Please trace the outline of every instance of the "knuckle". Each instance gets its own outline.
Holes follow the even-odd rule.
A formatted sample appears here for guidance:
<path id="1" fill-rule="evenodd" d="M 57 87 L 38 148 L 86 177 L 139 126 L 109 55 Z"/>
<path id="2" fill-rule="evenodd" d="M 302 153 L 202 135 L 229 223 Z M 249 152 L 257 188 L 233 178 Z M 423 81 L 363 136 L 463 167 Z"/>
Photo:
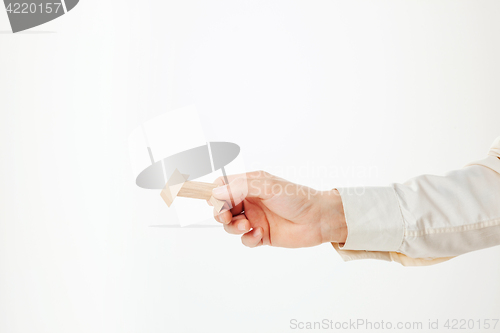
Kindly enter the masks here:
<path id="1" fill-rule="evenodd" d="M 272 178 L 272 175 L 269 173 L 263 170 L 259 170 L 261 171 L 258 171 L 260 179 L 261 178 L 268 179 Z"/>
<path id="2" fill-rule="evenodd" d="M 274 179 L 274 176 L 268 172 L 264 171 L 261 171 L 263 175 L 264 178 L 269 179 Z"/>
<path id="3" fill-rule="evenodd" d="M 217 178 L 216 179 L 214 182 L 214 184 L 221 185 L 225 184 L 224 183 L 223 177 L 221 176 Z"/>

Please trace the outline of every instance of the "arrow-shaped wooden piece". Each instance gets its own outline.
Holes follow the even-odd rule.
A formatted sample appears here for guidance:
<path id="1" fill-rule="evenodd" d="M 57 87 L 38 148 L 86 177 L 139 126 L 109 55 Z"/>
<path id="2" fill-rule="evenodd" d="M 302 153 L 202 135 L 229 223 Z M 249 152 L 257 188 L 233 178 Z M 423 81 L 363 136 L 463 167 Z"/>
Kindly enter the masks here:
<path id="1" fill-rule="evenodd" d="M 187 181 L 188 177 L 187 175 L 183 175 L 176 169 L 165 185 L 160 194 L 163 199 L 169 207 L 170 207 L 177 196 L 182 197 L 207 200 L 213 205 L 217 213 L 223 209 L 224 202 L 217 199 L 212 196 L 212 190 L 218 186 L 214 184 L 194 181 Z"/>

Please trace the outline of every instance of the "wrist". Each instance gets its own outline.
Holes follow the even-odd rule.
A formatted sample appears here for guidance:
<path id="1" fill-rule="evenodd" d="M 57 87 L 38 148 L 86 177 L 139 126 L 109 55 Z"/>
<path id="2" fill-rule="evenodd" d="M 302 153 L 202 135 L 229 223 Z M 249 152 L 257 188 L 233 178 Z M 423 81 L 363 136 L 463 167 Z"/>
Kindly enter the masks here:
<path id="1" fill-rule="evenodd" d="M 322 210 L 320 226 L 321 225 L 322 243 L 330 242 L 341 243 L 345 243 L 348 232 L 342 201 L 339 192 L 335 189 L 328 191 L 322 191 L 320 194 L 322 203 L 321 204 L 321 210 Z"/>

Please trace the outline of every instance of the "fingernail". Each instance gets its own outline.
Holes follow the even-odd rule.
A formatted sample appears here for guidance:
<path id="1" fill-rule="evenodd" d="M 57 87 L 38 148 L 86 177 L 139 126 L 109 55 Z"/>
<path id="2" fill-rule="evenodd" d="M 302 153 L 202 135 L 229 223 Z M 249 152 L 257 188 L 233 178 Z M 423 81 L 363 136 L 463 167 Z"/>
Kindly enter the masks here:
<path id="1" fill-rule="evenodd" d="M 256 237 L 256 238 L 261 236 L 262 234 L 261 230 L 259 227 L 255 232 L 254 237 Z"/>
<path id="2" fill-rule="evenodd" d="M 226 192 L 227 194 L 227 185 L 222 186 L 218 187 L 217 187 L 212 190 L 212 194 L 215 196 L 220 196 L 225 194 Z"/>
<path id="3" fill-rule="evenodd" d="M 242 222 L 238 224 L 238 230 L 242 231 L 246 230 L 246 227 L 244 222 Z"/>

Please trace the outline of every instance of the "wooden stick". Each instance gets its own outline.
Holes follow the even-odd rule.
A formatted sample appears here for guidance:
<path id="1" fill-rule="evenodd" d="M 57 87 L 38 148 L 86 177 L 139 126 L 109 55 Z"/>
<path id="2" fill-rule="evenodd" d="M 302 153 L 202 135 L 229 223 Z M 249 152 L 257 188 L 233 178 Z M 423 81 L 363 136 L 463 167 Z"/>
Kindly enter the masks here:
<path id="1" fill-rule="evenodd" d="M 212 196 L 212 190 L 218 186 L 215 184 L 207 183 L 192 181 L 186 181 L 180 190 L 177 194 L 177 196 L 191 198 L 209 200 Z"/>
<path id="2" fill-rule="evenodd" d="M 176 170 L 163 189 L 160 194 L 166 204 L 170 207 L 177 196 L 191 198 L 206 200 L 214 207 L 216 212 L 219 213 L 222 209 L 224 205 L 224 201 L 218 200 L 212 196 L 212 190 L 218 186 L 214 184 L 192 181 L 184 181 L 188 177 L 181 174 Z M 172 182 L 176 185 L 171 185 Z"/>
<path id="3" fill-rule="evenodd" d="M 214 184 L 192 181 L 186 181 L 183 185 L 177 194 L 177 196 L 191 198 L 208 200 L 212 204 L 216 211 L 216 212 L 220 212 L 224 206 L 224 202 L 217 199 L 212 196 L 212 190 L 218 186 Z"/>

